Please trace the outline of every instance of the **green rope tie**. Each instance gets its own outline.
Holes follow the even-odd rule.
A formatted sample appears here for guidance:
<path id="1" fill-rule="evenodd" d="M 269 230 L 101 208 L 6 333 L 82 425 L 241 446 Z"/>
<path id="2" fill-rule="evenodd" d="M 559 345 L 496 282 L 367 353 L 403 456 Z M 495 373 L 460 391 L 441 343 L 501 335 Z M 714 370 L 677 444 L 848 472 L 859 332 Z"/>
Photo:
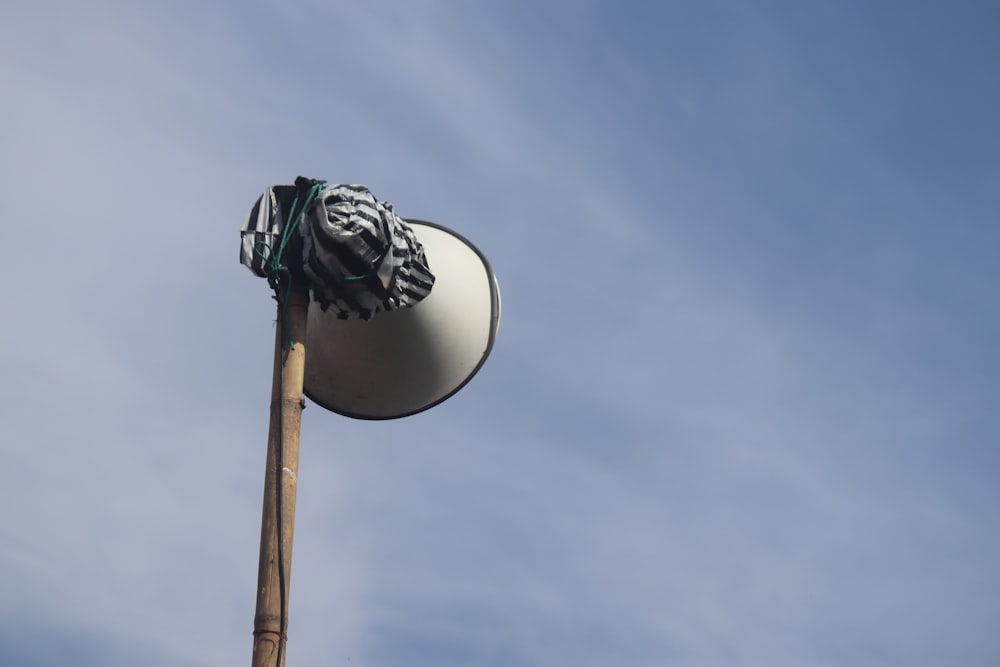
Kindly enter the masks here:
<path id="1" fill-rule="evenodd" d="M 289 217 L 291 221 L 287 223 L 283 231 L 276 253 L 269 242 L 259 242 L 253 251 L 266 261 L 265 272 L 269 286 L 275 291 L 275 299 L 282 305 L 281 318 L 281 325 L 288 337 L 290 349 L 294 349 L 295 343 L 292 339 L 287 327 L 287 313 L 288 299 L 293 287 L 293 281 L 289 268 L 282 262 L 283 254 L 294 229 L 298 227 L 301 218 L 304 213 L 323 189 L 324 183 L 316 183 L 312 187 L 300 210 L 298 207 L 299 195 L 297 191 L 293 201 Z"/>

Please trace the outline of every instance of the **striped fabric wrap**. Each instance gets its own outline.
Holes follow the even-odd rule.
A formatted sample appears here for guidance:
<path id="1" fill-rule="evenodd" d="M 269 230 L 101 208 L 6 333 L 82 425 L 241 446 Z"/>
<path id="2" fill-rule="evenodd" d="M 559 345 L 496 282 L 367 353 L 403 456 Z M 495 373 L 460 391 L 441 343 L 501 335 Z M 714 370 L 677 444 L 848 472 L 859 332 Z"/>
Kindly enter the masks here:
<path id="1" fill-rule="evenodd" d="M 278 251 L 286 225 L 294 223 L 292 207 L 297 200 L 299 208 L 307 201 L 309 189 L 318 183 L 324 187 L 304 209 L 280 259 L 286 265 L 293 284 L 309 288 L 312 299 L 325 311 L 331 310 L 341 319 L 356 317 L 366 320 L 380 312 L 413 306 L 429 294 L 434 282 L 423 247 L 408 224 L 394 213 L 391 203 L 378 201 L 364 185 L 331 185 L 300 178 L 294 186 L 272 186 L 258 199 L 241 231 L 241 262 L 258 276 L 267 277 L 272 269 L 272 254 Z"/>

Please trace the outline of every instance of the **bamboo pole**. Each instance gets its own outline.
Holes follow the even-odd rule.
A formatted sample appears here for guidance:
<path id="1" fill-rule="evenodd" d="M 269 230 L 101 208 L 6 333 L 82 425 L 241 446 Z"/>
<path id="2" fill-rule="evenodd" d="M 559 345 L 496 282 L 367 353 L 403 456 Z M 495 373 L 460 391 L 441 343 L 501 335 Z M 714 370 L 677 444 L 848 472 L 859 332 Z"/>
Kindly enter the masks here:
<path id="1" fill-rule="evenodd" d="M 252 663 L 252 667 L 284 667 L 287 624 L 288 594 L 290 579 L 298 467 L 301 415 L 304 405 L 303 390 L 306 320 L 309 292 L 293 291 L 286 295 L 287 305 L 278 302 L 272 394 L 264 492 Z M 277 548 L 280 531 L 281 549 Z M 289 338 L 295 343 L 293 349 L 289 344 Z"/>

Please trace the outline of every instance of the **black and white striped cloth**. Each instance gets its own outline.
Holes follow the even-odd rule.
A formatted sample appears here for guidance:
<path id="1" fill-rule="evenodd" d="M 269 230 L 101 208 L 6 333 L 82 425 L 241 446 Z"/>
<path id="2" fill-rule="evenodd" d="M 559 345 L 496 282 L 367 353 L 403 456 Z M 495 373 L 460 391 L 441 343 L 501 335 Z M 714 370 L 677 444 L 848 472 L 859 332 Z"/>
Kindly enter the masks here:
<path id="1" fill-rule="evenodd" d="M 292 206 L 302 207 L 316 190 L 322 189 L 308 203 L 289 239 L 280 259 L 294 285 L 310 289 L 313 300 L 325 310 L 332 309 L 339 319 L 357 317 L 368 320 L 377 313 L 414 305 L 428 295 L 434 282 L 422 245 L 406 222 L 395 214 L 391 204 L 377 201 L 367 187 L 360 185 L 326 185 L 321 181 L 299 178 L 294 186 L 272 186 L 257 200 L 241 231 L 241 262 L 258 276 L 269 277 L 274 268 L 273 254 L 278 252 L 286 225 L 294 224 Z"/>

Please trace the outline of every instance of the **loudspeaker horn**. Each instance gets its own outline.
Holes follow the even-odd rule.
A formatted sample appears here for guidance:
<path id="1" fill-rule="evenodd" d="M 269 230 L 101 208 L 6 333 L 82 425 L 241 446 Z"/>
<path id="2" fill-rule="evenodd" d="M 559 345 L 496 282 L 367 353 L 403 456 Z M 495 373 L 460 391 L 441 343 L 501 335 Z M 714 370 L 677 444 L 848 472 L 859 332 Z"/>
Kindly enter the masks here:
<path id="1" fill-rule="evenodd" d="M 380 313 L 369 320 L 339 319 L 331 312 L 324 312 L 316 302 L 309 304 L 307 317 L 304 392 L 316 404 L 347 417 L 372 420 L 394 419 L 418 413 L 438 404 L 455 394 L 477 373 L 492 350 L 500 319 L 500 296 L 497 281 L 485 256 L 467 239 L 448 228 L 430 221 L 407 219 L 423 247 L 435 282 L 430 294 L 412 307 Z"/>

